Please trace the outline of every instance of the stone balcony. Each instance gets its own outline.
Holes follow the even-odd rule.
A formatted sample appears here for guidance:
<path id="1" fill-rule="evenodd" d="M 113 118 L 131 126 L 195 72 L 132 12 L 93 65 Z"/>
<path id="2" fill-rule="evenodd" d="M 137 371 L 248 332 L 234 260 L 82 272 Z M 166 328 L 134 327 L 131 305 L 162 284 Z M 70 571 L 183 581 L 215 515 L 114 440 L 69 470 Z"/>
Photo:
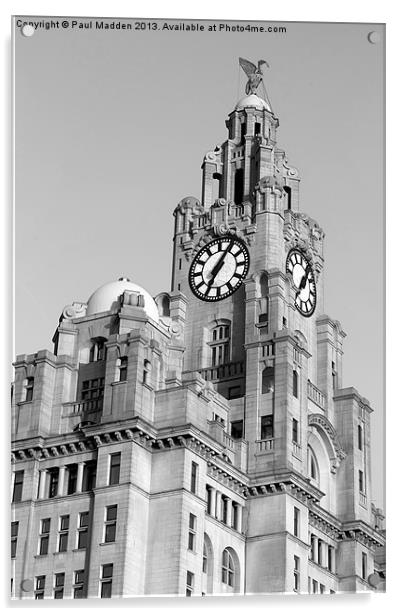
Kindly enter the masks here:
<path id="1" fill-rule="evenodd" d="M 256 450 L 257 454 L 270 452 L 274 450 L 274 438 L 270 438 L 268 439 L 260 439 L 255 441 L 256 443 Z"/>
<path id="2" fill-rule="evenodd" d="M 207 381 L 216 381 L 224 379 L 229 379 L 235 377 L 240 377 L 244 375 L 244 362 L 239 361 L 237 362 L 231 362 L 212 367 L 207 368 L 199 370 L 199 372 L 203 379 Z"/>
<path id="3" fill-rule="evenodd" d="M 307 382 L 307 394 L 308 398 L 324 411 L 327 411 L 327 396 L 319 389 L 309 380 Z"/>
<path id="4" fill-rule="evenodd" d="M 226 432 L 224 424 L 220 421 L 214 420 L 208 420 L 208 426 L 210 435 L 219 443 L 224 447 L 231 463 L 235 464 L 239 469 L 245 471 L 247 463 L 247 455 L 248 445 L 246 441 L 242 439 L 235 439 Z"/>
<path id="5" fill-rule="evenodd" d="M 93 423 L 99 423 L 101 418 L 103 406 L 103 398 L 96 398 L 96 399 L 81 401 L 70 402 L 62 404 L 62 418 L 71 418 L 76 417 L 81 419 L 81 421 L 89 421 Z"/>

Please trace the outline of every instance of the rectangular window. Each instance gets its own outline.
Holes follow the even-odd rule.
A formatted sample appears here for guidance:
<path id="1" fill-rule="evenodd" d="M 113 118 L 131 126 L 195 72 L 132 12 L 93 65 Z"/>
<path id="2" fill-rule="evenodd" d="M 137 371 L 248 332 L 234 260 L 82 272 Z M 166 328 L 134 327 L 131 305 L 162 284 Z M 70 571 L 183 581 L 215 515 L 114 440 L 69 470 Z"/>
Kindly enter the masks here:
<path id="1" fill-rule="evenodd" d="M 254 132 L 255 136 L 260 135 L 261 131 L 261 123 L 257 122 L 255 122 L 254 127 Z"/>
<path id="2" fill-rule="evenodd" d="M 265 440 L 273 438 L 273 415 L 267 415 L 261 417 L 261 440 Z"/>
<path id="3" fill-rule="evenodd" d="M 243 420 L 237 420 L 239 421 L 235 421 L 231 422 L 231 434 L 232 438 L 237 439 L 242 439 L 243 437 Z"/>
<path id="4" fill-rule="evenodd" d="M 238 507 L 241 506 L 232 501 L 232 517 L 231 515 L 232 523 L 232 528 L 235 528 L 233 529 L 238 530 L 238 521 L 239 523 L 238 514 Z"/>
<path id="5" fill-rule="evenodd" d="M 363 471 L 359 470 L 359 490 L 362 494 L 363 493 L 365 492 L 364 487 L 364 476 Z"/>
<path id="6" fill-rule="evenodd" d="M 59 473 L 59 468 L 52 468 L 48 470 L 49 476 L 49 487 L 48 498 L 52 498 L 56 496 L 57 494 L 58 487 Z"/>
<path id="7" fill-rule="evenodd" d="M 86 549 L 88 546 L 88 534 L 89 516 L 89 512 L 80 512 L 79 515 L 78 538 L 77 547 L 79 549 Z"/>
<path id="8" fill-rule="evenodd" d="M 298 374 L 296 370 L 293 370 L 293 396 L 296 398 L 298 398 Z"/>
<path id="9" fill-rule="evenodd" d="M 222 503 L 222 522 L 225 524 L 227 524 L 228 514 L 228 507 L 229 501 L 226 497 L 222 497 L 221 501 Z"/>
<path id="10" fill-rule="evenodd" d="M 298 422 L 296 419 L 292 419 L 292 438 L 293 442 L 298 443 L 299 441 L 299 435 Z"/>
<path id="11" fill-rule="evenodd" d="M 300 510 L 296 507 L 294 507 L 293 529 L 293 534 L 297 537 L 299 537 L 300 529 Z"/>
<path id="12" fill-rule="evenodd" d="M 187 571 L 186 580 L 186 596 L 192 596 L 194 589 L 194 575 L 191 571 Z"/>
<path id="13" fill-rule="evenodd" d="M 323 594 L 325 593 L 325 586 L 322 584 L 320 584 L 320 593 Z"/>
<path id="14" fill-rule="evenodd" d="M 192 551 L 195 551 L 196 539 L 196 516 L 190 512 L 189 517 L 189 523 L 188 544 L 188 549 Z"/>
<path id="15" fill-rule="evenodd" d="M 312 582 L 312 586 L 313 594 L 317 594 L 318 592 L 318 584 L 317 580 L 314 580 L 313 578 Z"/>
<path id="16" fill-rule="evenodd" d="M 358 449 L 361 450 L 363 449 L 363 433 L 362 426 L 360 425 L 358 425 Z"/>
<path id="17" fill-rule="evenodd" d="M 25 394 L 25 401 L 27 402 L 32 401 L 33 397 L 34 381 L 34 377 L 28 377 L 26 381 Z"/>
<path id="18" fill-rule="evenodd" d="M 362 577 L 365 581 L 367 578 L 367 554 L 364 552 L 362 552 L 362 561 L 361 565 L 362 571 L 361 570 L 362 576 Z"/>
<path id="19" fill-rule="evenodd" d="M 54 599 L 63 599 L 64 592 L 64 588 L 65 574 L 64 572 L 60 573 L 56 573 L 54 577 Z"/>
<path id="20" fill-rule="evenodd" d="M 123 356 L 120 360 L 119 371 L 119 381 L 122 382 L 127 380 L 127 374 L 128 358 Z"/>
<path id="21" fill-rule="evenodd" d="M 300 559 L 299 557 L 295 555 L 294 558 L 294 591 L 299 591 L 300 589 Z"/>
<path id="22" fill-rule="evenodd" d="M 320 539 L 318 539 L 317 552 L 317 560 L 318 564 L 322 565 L 322 551 L 323 541 Z"/>
<path id="23" fill-rule="evenodd" d="M 39 555 L 48 555 L 50 529 L 51 519 L 47 518 L 41 520 L 40 525 L 39 549 Z"/>
<path id="24" fill-rule="evenodd" d="M 116 537 L 116 532 L 117 510 L 117 505 L 107 506 L 105 512 L 105 525 L 104 542 L 107 543 L 114 542 Z"/>
<path id="25" fill-rule="evenodd" d="M 17 547 L 18 531 L 19 527 L 19 523 L 20 522 L 16 521 L 11 523 L 11 558 L 15 558 L 16 554 Z"/>
<path id="26" fill-rule="evenodd" d="M 207 513 L 211 515 L 212 515 L 212 489 L 211 487 L 207 485 L 206 488 L 207 506 Z"/>
<path id="27" fill-rule="evenodd" d="M 112 594 L 112 588 L 113 568 L 113 564 L 109 563 L 109 564 L 102 565 L 101 570 L 101 598 L 111 598 Z"/>
<path id="28" fill-rule="evenodd" d="M 84 592 L 84 570 L 78 570 L 74 572 L 73 585 L 73 597 L 76 598 L 83 598 L 85 597 Z"/>
<path id="29" fill-rule="evenodd" d="M 332 546 L 328 546 L 328 568 L 330 572 L 334 572 L 334 549 Z"/>
<path id="30" fill-rule="evenodd" d="M 13 495 L 12 502 L 21 502 L 22 498 L 23 484 L 24 472 L 23 470 L 21 471 L 16 471 L 14 474 L 14 482 Z"/>
<path id="31" fill-rule="evenodd" d="M 315 535 L 311 534 L 310 539 L 310 558 L 313 562 L 315 559 L 314 551 L 315 541 Z"/>
<path id="32" fill-rule="evenodd" d="M 308 592 L 310 595 L 311 591 L 311 577 L 308 577 Z"/>
<path id="33" fill-rule="evenodd" d="M 40 576 L 36 576 L 35 579 L 35 592 L 34 594 L 35 600 L 39 600 L 44 599 L 45 583 L 46 578 L 45 574 Z"/>
<path id="34" fill-rule="evenodd" d="M 196 493 L 197 484 L 198 472 L 198 466 L 199 465 L 192 461 L 191 466 L 191 484 L 190 488 L 192 493 Z"/>
<path id="35" fill-rule="evenodd" d="M 83 492 L 93 490 L 96 484 L 96 477 L 97 465 L 96 461 L 87 461 L 84 466 L 83 479 L 82 490 Z"/>
<path id="36" fill-rule="evenodd" d="M 66 552 L 68 547 L 69 520 L 70 516 L 68 515 L 64 515 L 59 517 L 59 529 L 58 548 L 58 552 Z"/>
<path id="37" fill-rule="evenodd" d="M 77 478 L 78 468 L 77 464 L 73 464 L 68 466 L 68 471 L 67 492 L 67 496 L 76 492 L 77 484 Z"/>
<path id="38" fill-rule="evenodd" d="M 109 481 L 109 485 L 115 485 L 119 483 L 120 477 L 121 454 L 119 451 L 118 453 L 114 453 L 110 455 L 110 460 Z"/>

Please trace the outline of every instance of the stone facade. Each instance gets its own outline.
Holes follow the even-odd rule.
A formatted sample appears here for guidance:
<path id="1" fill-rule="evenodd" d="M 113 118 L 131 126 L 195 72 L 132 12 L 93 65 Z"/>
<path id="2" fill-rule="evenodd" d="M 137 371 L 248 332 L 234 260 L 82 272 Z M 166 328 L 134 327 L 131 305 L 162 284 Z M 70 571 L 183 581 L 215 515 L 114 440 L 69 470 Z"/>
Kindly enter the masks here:
<path id="1" fill-rule="evenodd" d="M 129 597 L 143 595 L 189 595 L 239 593 L 326 593 L 382 589 L 384 576 L 383 514 L 371 504 L 370 435 L 371 404 L 353 388 L 342 389 L 342 345 L 345 334 L 339 322 L 323 313 L 323 231 L 315 221 L 299 211 L 299 174 L 276 143 L 277 120 L 268 103 L 254 94 L 241 99 L 227 121 L 228 140 L 205 156 L 202 167 L 202 200 L 187 196 L 175 209 L 172 289 L 152 299 L 146 291 L 125 279 L 100 287 L 85 304 L 75 302 L 64 309 L 53 339 L 54 350 L 16 357 L 12 409 L 12 512 L 13 598 Z M 251 260 L 246 279 L 237 291 L 221 301 L 201 301 L 189 287 L 189 267 L 200 249 L 216 237 L 237 237 L 246 245 Z M 316 281 L 317 303 L 313 316 L 305 317 L 295 308 L 295 289 L 285 261 L 292 248 L 300 250 L 309 261 Z"/>

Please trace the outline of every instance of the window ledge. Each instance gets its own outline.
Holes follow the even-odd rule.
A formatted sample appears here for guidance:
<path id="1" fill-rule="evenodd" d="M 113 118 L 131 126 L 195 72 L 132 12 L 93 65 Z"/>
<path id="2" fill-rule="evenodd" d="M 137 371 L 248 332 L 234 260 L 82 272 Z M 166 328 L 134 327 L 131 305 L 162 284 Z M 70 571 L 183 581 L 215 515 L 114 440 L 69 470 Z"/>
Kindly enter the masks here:
<path id="1" fill-rule="evenodd" d="M 37 554 L 33 556 L 35 557 L 33 558 L 38 559 L 44 558 L 50 555 L 48 554 Z"/>
<path id="2" fill-rule="evenodd" d="M 112 541 L 114 542 L 101 542 L 100 541 L 99 546 L 116 545 L 116 541 Z"/>
<path id="3" fill-rule="evenodd" d="M 72 549 L 72 552 L 85 552 L 87 548 L 86 547 L 84 548 L 76 548 Z"/>

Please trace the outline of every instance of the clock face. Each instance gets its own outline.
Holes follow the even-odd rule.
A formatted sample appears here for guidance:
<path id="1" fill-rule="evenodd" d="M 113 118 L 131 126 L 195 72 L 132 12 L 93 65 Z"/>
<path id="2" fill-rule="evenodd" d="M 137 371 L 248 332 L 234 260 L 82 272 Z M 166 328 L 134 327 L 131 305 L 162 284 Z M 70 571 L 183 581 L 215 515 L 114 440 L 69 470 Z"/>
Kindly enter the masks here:
<path id="1" fill-rule="evenodd" d="M 295 305 L 298 311 L 304 316 L 308 317 L 313 314 L 316 306 L 316 299 L 317 295 L 316 286 L 314 275 L 310 264 L 307 260 L 302 252 L 296 249 L 292 249 L 288 254 L 286 262 L 286 271 L 292 275 L 293 283 L 296 288 L 295 299 Z"/>
<path id="2" fill-rule="evenodd" d="M 197 297 L 205 301 L 217 301 L 222 300 L 234 293 L 240 286 L 247 274 L 249 266 L 249 255 L 245 246 L 239 239 L 232 237 L 222 237 L 214 240 L 203 247 L 194 258 L 189 271 L 189 280 L 190 288 Z"/>

